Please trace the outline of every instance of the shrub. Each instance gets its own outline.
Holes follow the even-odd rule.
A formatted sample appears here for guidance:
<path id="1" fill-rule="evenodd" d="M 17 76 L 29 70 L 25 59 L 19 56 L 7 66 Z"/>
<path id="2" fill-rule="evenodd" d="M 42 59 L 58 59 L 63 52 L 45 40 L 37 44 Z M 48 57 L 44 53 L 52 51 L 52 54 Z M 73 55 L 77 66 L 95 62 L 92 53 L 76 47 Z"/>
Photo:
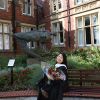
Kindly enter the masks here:
<path id="1" fill-rule="evenodd" d="M 60 48 L 58 47 L 53 47 L 48 51 L 44 50 L 40 48 L 36 48 L 32 51 L 34 52 L 40 56 L 41 56 L 42 60 L 47 61 L 47 60 L 51 60 L 51 59 L 55 58 L 56 55 L 60 52 Z"/>
<path id="2" fill-rule="evenodd" d="M 15 66 L 23 66 L 23 67 L 27 66 L 26 59 L 27 61 L 27 56 L 23 55 L 18 55 L 20 56 L 16 56 L 15 59 Z M 0 56 L 0 69 L 2 70 L 3 69 L 7 69 L 7 67 L 9 59 L 11 59 L 11 57 L 4 56 Z"/>
<path id="3" fill-rule="evenodd" d="M 21 66 L 26 67 L 27 65 L 27 56 L 25 55 L 17 55 L 15 58 L 15 66 Z"/>
<path id="4" fill-rule="evenodd" d="M 3 75 L 2 78 L 0 75 L 0 91 L 4 91 L 15 90 L 30 90 L 28 89 L 32 90 L 30 89 L 36 89 L 37 88 L 36 84 L 42 77 L 42 71 L 40 67 L 40 65 L 36 65 L 38 66 L 29 67 L 20 69 L 16 68 L 18 69 L 14 70 L 13 77 L 13 85 L 11 85 L 10 78 L 10 74 L 8 73 L 7 75 Z"/>
<path id="5" fill-rule="evenodd" d="M 8 64 L 9 58 L 5 56 L 0 56 L 0 69 L 3 70 L 1 69 L 6 69 Z"/>
<path id="6" fill-rule="evenodd" d="M 89 47 L 91 48 L 87 47 L 89 48 L 82 48 L 78 49 L 75 51 L 70 55 L 69 54 L 69 59 L 68 63 L 69 61 L 69 66 L 71 66 L 72 67 L 73 65 L 73 69 L 76 65 L 76 68 L 83 68 L 81 67 L 86 68 L 100 68 L 100 48 L 96 47 Z"/>

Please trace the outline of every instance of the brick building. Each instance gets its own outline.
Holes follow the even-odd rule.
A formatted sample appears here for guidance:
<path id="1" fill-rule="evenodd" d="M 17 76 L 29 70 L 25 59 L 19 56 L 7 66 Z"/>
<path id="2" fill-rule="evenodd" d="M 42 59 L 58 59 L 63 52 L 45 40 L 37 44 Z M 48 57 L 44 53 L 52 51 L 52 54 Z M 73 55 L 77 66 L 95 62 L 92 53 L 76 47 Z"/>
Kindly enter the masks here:
<path id="1" fill-rule="evenodd" d="M 16 32 L 27 32 L 34 29 L 45 30 L 51 31 L 53 33 L 51 36 L 51 44 L 50 41 L 47 41 L 46 45 L 40 43 L 39 45 L 44 48 L 47 46 L 49 47 L 54 46 L 63 48 L 67 50 L 69 49 L 73 49 L 81 47 L 92 46 L 100 46 L 100 1 L 98 0 L 0 0 L 0 53 L 6 53 L 10 54 L 16 52 L 14 53 L 18 53 L 21 51 L 18 45 L 12 35 L 13 34 Z M 28 44 L 30 48 L 33 48 L 37 46 L 37 43 L 33 42 L 29 42 Z"/>
<path id="2" fill-rule="evenodd" d="M 50 19 L 50 21 L 46 21 L 46 22 L 50 22 L 50 27 L 47 29 L 49 29 L 56 35 L 52 36 L 52 45 L 60 47 L 63 47 L 67 49 L 73 49 L 82 47 L 95 46 L 100 46 L 100 0 L 46 0 L 46 4 L 48 1 L 50 9 L 49 7 L 50 14 L 45 16 L 47 17 L 46 18 Z M 45 10 L 47 10 L 46 8 Z"/>
<path id="3" fill-rule="evenodd" d="M 34 4 L 33 0 L 0 0 L 0 52 L 5 54 L 5 53 L 9 54 L 18 53 L 21 51 L 19 46 L 15 40 L 13 36 L 14 33 L 19 32 L 27 32 L 34 29 L 35 27 L 36 29 L 36 20 L 35 15 Z M 34 43 L 29 43 L 28 42 L 29 46 L 34 47 Z"/>

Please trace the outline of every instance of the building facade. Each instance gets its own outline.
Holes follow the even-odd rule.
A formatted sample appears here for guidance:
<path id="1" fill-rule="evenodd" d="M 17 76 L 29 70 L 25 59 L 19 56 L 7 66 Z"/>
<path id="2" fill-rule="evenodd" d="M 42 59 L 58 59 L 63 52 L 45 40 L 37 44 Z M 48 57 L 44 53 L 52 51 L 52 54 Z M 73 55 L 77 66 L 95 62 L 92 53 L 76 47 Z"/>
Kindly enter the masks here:
<path id="1" fill-rule="evenodd" d="M 46 18 L 49 17 L 50 21 L 47 22 L 50 22 L 50 30 L 55 34 L 52 37 L 52 46 L 63 47 L 67 49 L 73 49 L 86 47 L 93 46 L 100 46 L 100 0 L 47 0 L 49 4 L 49 7 L 50 15 L 46 15 Z"/>
<path id="2" fill-rule="evenodd" d="M 46 46 L 49 48 L 53 46 L 62 48 L 66 50 L 72 50 L 77 48 L 81 48 L 91 46 L 100 46 L 100 0 L 0 0 L 0 53 L 8 53 L 6 54 L 15 53 L 13 52 L 18 53 L 21 51 L 19 46 L 12 35 L 17 32 L 27 32 L 35 29 L 42 30 L 47 30 L 52 32 L 51 39 L 51 41 L 47 41 L 46 45 L 45 45 L 41 43 L 38 45 L 42 47 L 42 48 L 46 48 Z M 35 48 L 37 45 L 37 43 L 33 42 L 29 42 L 28 44 L 29 48 Z"/>
<path id="3" fill-rule="evenodd" d="M 34 4 L 33 0 L 0 0 L 0 52 L 5 54 L 5 53 L 9 54 L 18 53 L 21 51 L 19 46 L 13 36 L 14 33 L 21 32 L 27 32 L 33 30 L 35 27 L 36 29 L 36 22 L 35 13 Z M 29 46 L 34 48 L 35 44 L 30 42 L 31 43 L 28 43 Z"/>
<path id="4" fill-rule="evenodd" d="M 79 47 L 94 46 L 100 46 L 100 1 L 98 0 L 77 0 L 74 5 L 75 5 L 75 8 L 73 9 L 74 15 L 73 14 L 74 19 L 74 23 L 76 23 L 73 28 L 74 31 L 75 29 L 75 47 Z"/>

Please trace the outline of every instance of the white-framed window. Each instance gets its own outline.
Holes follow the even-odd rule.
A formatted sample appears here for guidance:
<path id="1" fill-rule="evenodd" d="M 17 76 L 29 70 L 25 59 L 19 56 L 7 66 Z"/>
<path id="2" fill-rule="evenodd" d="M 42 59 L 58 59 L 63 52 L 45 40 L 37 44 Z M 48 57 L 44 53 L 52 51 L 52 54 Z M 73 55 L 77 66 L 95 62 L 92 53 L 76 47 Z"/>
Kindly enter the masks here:
<path id="1" fill-rule="evenodd" d="M 45 27 L 46 26 L 42 25 L 40 26 L 39 27 L 40 32 L 41 31 L 45 31 Z"/>
<path id="2" fill-rule="evenodd" d="M 21 32 L 31 32 L 29 31 L 36 29 L 34 27 L 26 26 L 21 26 Z M 27 43 L 27 45 L 30 49 L 35 48 L 36 44 L 35 42 L 31 41 Z"/>
<path id="3" fill-rule="evenodd" d="M 0 0 L 0 9 L 5 9 L 6 8 L 6 4 L 7 0 Z"/>
<path id="4" fill-rule="evenodd" d="M 31 41 L 32 42 L 28 42 L 27 44 L 30 49 L 31 49 L 35 48 L 36 44 L 35 42 Z"/>
<path id="5" fill-rule="evenodd" d="M 92 0 L 75 0 L 75 4 L 78 5 L 84 3 L 91 1 Z"/>
<path id="6" fill-rule="evenodd" d="M 32 11 L 32 5 L 31 0 L 24 0 L 23 5 L 23 14 L 27 15 L 31 15 Z"/>
<path id="7" fill-rule="evenodd" d="M 39 44 L 41 49 L 42 48 L 44 50 L 46 50 L 46 43 L 40 42 Z M 40 25 L 39 28 L 40 31 L 45 31 L 45 25 Z"/>
<path id="8" fill-rule="evenodd" d="M 77 39 L 79 48 L 81 46 L 87 46 L 96 45 L 100 45 L 100 33 L 99 26 L 98 17 L 98 13 L 93 13 L 95 14 L 92 14 L 80 17 L 76 18 L 77 25 L 76 29 L 77 27 L 76 31 L 77 35 L 78 38 Z"/>
<path id="9" fill-rule="evenodd" d="M 9 28 L 10 25 L 6 23 L 0 23 L 0 49 L 1 51 L 6 50 L 10 50 L 11 41 L 10 40 L 10 26 Z"/>
<path id="10" fill-rule="evenodd" d="M 64 37 L 63 26 L 62 21 L 60 21 L 58 22 L 52 23 L 52 31 L 54 34 L 53 39 L 53 43 L 54 45 L 58 45 L 59 46 L 64 45 Z"/>
<path id="11" fill-rule="evenodd" d="M 61 8 L 62 10 L 62 0 L 52 0 L 52 11 L 55 12 L 60 10 Z"/>

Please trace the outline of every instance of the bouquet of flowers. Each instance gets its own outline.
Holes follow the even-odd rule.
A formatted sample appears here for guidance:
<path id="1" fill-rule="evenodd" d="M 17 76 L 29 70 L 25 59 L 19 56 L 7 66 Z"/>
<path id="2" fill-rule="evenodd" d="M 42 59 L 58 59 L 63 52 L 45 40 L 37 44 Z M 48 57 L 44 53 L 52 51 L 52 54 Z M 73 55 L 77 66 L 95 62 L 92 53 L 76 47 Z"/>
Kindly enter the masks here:
<path id="1" fill-rule="evenodd" d="M 62 73 L 60 70 L 54 70 L 53 68 L 49 68 L 48 70 L 48 74 L 51 76 L 52 76 L 53 79 L 58 79 Z"/>
<path id="2" fill-rule="evenodd" d="M 46 75 L 48 78 L 48 79 L 55 80 L 56 78 L 56 80 L 60 78 L 65 76 L 63 72 L 61 70 L 57 70 L 56 68 L 56 70 L 52 68 L 54 67 L 49 66 L 51 65 L 45 62 L 42 62 L 41 65 L 43 71 Z"/>

